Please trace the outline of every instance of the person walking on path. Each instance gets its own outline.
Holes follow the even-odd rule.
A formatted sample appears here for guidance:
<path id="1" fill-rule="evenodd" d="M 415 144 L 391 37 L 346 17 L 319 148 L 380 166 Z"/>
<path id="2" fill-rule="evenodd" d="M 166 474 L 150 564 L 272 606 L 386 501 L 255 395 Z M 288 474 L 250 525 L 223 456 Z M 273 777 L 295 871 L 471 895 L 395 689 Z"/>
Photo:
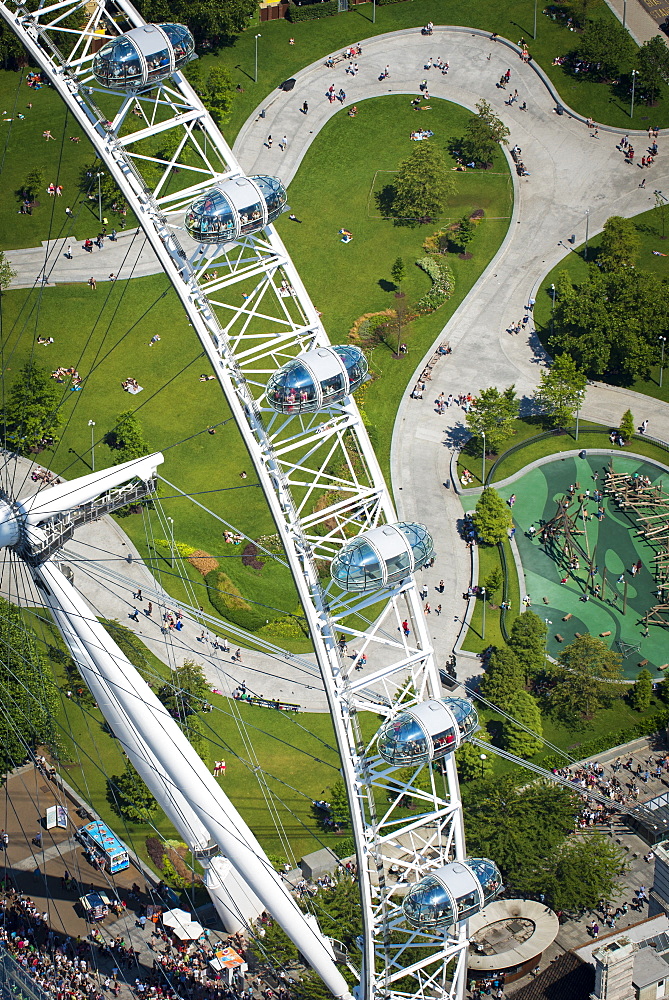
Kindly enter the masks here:
<path id="1" fill-rule="evenodd" d="M 266 143 L 267 148 L 270 149 L 272 148 L 273 139 L 271 134 L 269 134 Z"/>
<path id="2" fill-rule="evenodd" d="M 149 601 L 148 606 L 145 612 L 145 613 L 149 618 L 152 614 L 153 606 L 151 601 Z"/>
<path id="3" fill-rule="evenodd" d="M 279 144 L 280 150 L 285 151 L 287 147 L 287 137 L 285 134 Z"/>
<path id="4" fill-rule="evenodd" d="M 96 280 L 92 275 L 89 279 L 88 283 L 91 289 L 92 290 L 96 290 L 97 284 Z"/>

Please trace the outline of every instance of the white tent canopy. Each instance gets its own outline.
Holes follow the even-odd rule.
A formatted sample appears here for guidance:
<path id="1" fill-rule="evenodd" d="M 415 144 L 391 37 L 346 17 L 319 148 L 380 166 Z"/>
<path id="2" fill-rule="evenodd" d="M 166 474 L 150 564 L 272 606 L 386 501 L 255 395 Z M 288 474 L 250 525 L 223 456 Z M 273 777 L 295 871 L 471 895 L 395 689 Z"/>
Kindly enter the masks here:
<path id="1" fill-rule="evenodd" d="M 180 908 L 176 908 L 165 912 L 162 916 L 162 921 L 164 926 L 170 928 L 173 934 L 181 940 L 194 940 L 200 937 L 204 933 L 204 929 L 200 923 L 192 919 L 189 913 Z"/>

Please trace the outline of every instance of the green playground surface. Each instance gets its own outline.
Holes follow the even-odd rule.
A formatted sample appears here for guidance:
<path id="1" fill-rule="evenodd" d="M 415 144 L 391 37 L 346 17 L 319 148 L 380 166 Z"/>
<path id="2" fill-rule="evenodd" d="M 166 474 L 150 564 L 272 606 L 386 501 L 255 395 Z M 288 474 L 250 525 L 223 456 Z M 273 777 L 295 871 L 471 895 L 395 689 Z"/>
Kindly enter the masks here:
<path id="1" fill-rule="evenodd" d="M 591 499 L 585 501 L 585 510 L 592 515 L 585 523 L 578 516 L 577 527 L 588 532 L 576 536 L 575 541 L 582 550 L 578 555 L 580 570 L 569 572 L 567 584 L 559 582 L 567 575 L 567 560 L 557 563 L 553 553 L 560 557 L 562 546 L 559 541 L 547 551 L 539 537 L 538 529 L 556 514 L 558 499 L 566 493 L 572 483 L 579 483 L 579 495 L 603 485 L 610 456 L 588 454 L 585 458 L 565 457 L 531 470 L 512 484 L 498 490 L 505 500 L 515 493 L 516 501 L 513 507 L 515 534 L 524 574 L 521 584 L 521 599 L 529 594 L 533 610 L 548 622 L 548 653 L 554 657 L 579 634 L 611 632 L 604 640 L 621 655 L 625 677 L 635 678 L 642 668 L 641 661 L 659 679 L 656 669 L 669 662 L 669 628 L 651 624 L 645 637 L 643 618 L 649 608 L 658 603 L 652 558 L 656 550 L 636 534 L 636 522 L 605 497 L 603 503 L 606 515 L 600 523 L 596 516 L 598 504 Z M 614 472 L 647 475 L 653 484 L 664 485 L 669 492 L 669 472 L 651 463 L 625 456 L 613 457 Z M 587 602 L 582 601 L 590 575 L 590 558 L 594 556 L 592 585 L 599 583 L 603 597 L 591 596 Z M 627 614 L 622 614 L 625 582 L 627 586 Z M 641 559 L 642 569 L 633 576 L 630 568 Z M 579 511 L 579 504 L 575 501 L 569 509 L 572 516 Z M 533 523 L 538 534 L 532 539 L 527 533 Z"/>

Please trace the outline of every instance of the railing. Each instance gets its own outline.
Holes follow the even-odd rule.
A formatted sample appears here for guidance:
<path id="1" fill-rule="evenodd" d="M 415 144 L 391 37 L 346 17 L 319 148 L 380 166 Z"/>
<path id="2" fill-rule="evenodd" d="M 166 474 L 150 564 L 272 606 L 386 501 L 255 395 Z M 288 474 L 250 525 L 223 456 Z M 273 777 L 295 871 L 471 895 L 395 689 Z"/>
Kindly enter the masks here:
<path id="1" fill-rule="evenodd" d="M 51 993 L 40 988 L 37 984 L 7 950 L 4 944 L 0 943 L 0 995 L 3 1000 L 53 1000 Z"/>

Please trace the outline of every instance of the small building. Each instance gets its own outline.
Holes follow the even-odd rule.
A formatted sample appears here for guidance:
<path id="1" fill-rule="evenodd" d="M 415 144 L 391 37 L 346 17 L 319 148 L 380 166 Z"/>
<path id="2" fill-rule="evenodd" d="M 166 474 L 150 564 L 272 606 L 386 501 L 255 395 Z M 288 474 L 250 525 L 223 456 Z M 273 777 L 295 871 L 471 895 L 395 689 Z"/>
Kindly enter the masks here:
<path id="1" fill-rule="evenodd" d="M 331 849 L 324 848 L 304 856 L 299 860 L 299 867 L 304 878 L 308 880 L 314 880 L 326 874 L 330 874 L 336 871 L 341 862 L 338 856 Z"/>
<path id="2" fill-rule="evenodd" d="M 244 960 L 234 949 L 229 947 L 216 950 L 213 957 L 208 962 L 209 968 L 214 974 L 215 978 L 220 979 L 229 986 L 233 986 L 235 977 L 243 976 L 246 972 L 248 968 L 247 964 Z"/>

